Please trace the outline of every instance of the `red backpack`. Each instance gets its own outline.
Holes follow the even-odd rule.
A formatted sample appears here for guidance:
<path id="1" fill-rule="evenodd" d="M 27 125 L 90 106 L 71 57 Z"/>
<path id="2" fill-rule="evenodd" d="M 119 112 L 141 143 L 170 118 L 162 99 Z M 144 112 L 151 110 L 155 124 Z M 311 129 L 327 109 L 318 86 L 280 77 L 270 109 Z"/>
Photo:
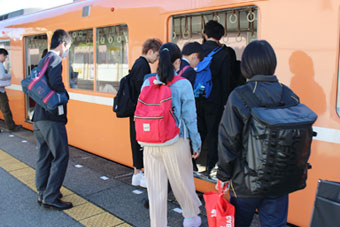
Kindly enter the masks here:
<path id="1" fill-rule="evenodd" d="M 156 76 L 150 77 L 149 80 L 150 85 L 143 88 L 138 99 L 137 105 L 134 118 L 135 118 L 136 141 L 143 146 L 166 146 L 175 143 L 178 139 L 180 133 L 180 129 L 177 126 L 171 102 L 172 96 L 171 90 L 169 86 L 177 81 L 185 78 L 179 76 L 185 71 L 186 67 L 178 76 L 174 76 L 173 80 L 167 84 L 154 84 L 154 80 L 156 80 Z"/>

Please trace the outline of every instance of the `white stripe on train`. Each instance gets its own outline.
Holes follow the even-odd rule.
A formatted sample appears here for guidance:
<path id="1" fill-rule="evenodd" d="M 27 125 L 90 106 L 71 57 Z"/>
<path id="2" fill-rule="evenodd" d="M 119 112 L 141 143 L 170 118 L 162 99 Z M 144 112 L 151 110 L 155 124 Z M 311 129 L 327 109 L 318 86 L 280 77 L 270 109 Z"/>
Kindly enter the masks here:
<path id="1" fill-rule="evenodd" d="M 317 132 L 317 136 L 314 139 L 316 140 L 333 143 L 340 144 L 340 130 L 336 129 L 326 128 L 313 126 L 313 130 Z M 109 106 L 113 106 L 113 98 L 103 97 L 91 95 L 87 95 L 83 94 L 69 92 L 70 97 L 73 101 L 74 100 L 91 103 L 105 105 Z M 21 85 L 13 85 L 6 87 L 6 89 L 9 89 L 22 91 Z"/>

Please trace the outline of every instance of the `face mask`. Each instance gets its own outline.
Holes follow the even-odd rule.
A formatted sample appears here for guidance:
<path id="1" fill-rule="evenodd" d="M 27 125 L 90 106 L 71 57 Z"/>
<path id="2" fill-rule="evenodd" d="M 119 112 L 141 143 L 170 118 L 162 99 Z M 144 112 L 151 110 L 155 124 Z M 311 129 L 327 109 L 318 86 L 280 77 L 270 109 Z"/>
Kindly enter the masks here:
<path id="1" fill-rule="evenodd" d="M 69 53 L 69 50 L 65 51 L 62 55 L 62 57 L 63 59 L 67 57 Z"/>

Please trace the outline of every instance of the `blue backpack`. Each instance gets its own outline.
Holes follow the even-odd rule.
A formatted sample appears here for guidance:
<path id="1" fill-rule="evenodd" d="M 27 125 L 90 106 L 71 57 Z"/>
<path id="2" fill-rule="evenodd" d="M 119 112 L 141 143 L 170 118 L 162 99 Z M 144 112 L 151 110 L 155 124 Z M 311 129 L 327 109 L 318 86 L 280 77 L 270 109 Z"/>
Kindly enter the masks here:
<path id="1" fill-rule="evenodd" d="M 193 87 L 195 97 L 203 96 L 207 99 L 210 95 L 212 90 L 212 77 L 210 67 L 210 65 L 214 55 L 224 48 L 224 46 L 220 47 L 218 47 L 211 51 L 208 56 L 204 57 L 202 61 L 198 63 L 196 71 L 196 80 L 195 78 L 194 89 Z"/>

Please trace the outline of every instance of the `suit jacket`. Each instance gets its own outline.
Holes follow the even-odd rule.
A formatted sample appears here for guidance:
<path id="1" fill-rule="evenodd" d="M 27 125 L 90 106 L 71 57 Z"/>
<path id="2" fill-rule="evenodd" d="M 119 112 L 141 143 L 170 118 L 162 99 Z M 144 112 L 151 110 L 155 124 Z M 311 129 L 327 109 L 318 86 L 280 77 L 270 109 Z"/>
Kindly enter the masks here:
<path id="1" fill-rule="evenodd" d="M 45 74 L 48 84 L 53 91 L 60 92 L 60 93 L 64 92 L 68 95 L 63 82 L 62 79 L 62 58 L 54 52 L 53 51 L 49 51 L 45 57 L 39 62 L 38 67 L 42 68 L 46 58 L 47 59 L 50 55 L 51 57 L 46 73 Z M 41 106 L 37 104 L 36 103 L 33 117 L 33 121 L 35 122 L 43 120 L 47 120 L 52 121 L 67 123 L 67 104 L 63 104 L 64 111 L 65 112 L 61 115 L 58 114 L 58 107 L 55 111 L 50 112 L 41 107 Z"/>

